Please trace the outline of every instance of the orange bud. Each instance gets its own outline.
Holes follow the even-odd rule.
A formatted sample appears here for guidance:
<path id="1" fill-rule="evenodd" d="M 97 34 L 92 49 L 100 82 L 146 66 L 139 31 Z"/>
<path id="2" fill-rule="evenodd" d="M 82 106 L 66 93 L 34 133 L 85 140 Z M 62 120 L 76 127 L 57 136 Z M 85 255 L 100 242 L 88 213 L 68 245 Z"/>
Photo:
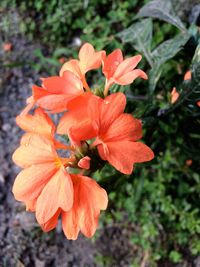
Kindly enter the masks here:
<path id="1" fill-rule="evenodd" d="M 176 87 L 175 86 L 171 92 L 171 104 L 174 104 L 178 99 L 180 94 L 176 91 Z"/>

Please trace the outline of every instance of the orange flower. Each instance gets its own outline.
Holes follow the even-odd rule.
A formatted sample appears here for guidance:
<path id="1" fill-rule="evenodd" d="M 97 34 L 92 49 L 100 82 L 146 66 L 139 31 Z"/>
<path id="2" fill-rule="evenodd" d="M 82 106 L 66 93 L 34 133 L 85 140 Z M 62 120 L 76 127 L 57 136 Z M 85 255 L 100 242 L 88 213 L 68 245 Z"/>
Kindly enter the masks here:
<path id="1" fill-rule="evenodd" d="M 174 104 L 178 99 L 180 94 L 177 92 L 176 87 L 174 87 L 171 93 L 171 104 Z"/>
<path id="2" fill-rule="evenodd" d="M 21 116 L 27 114 L 32 107 L 37 103 L 41 107 L 50 111 L 53 113 L 61 112 L 65 110 L 68 102 L 74 98 L 84 93 L 81 81 L 70 71 L 65 71 L 62 77 L 56 76 L 51 77 L 47 78 L 42 78 L 42 87 L 34 85 L 32 88 L 33 95 L 27 99 L 27 107 L 21 112 Z"/>
<path id="3" fill-rule="evenodd" d="M 191 71 L 189 70 L 185 73 L 184 78 L 184 80 L 191 80 Z"/>
<path id="4" fill-rule="evenodd" d="M 86 81 L 85 76 L 86 73 L 91 70 L 96 69 L 100 67 L 102 62 L 102 59 L 105 55 L 105 51 L 103 51 L 95 52 L 94 48 L 91 44 L 87 43 L 85 43 L 81 48 L 79 52 L 79 60 L 77 60 L 73 59 L 65 63 L 62 67 L 60 71 L 60 76 L 63 76 L 64 72 L 67 70 L 72 72 L 82 81 L 83 85 L 86 90 L 90 91 L 90 89 Z"/>
<path id="5" fill-rule="evenodd" d="M 108 202 L 106 191 L 99 186 L 95 181 L 88 177 L 68 174 L 64 167 L 69 166 L 73 159 L 59 158 L 53 144 L 49 138 L 35 134 L 25 134 L 22 139 L 20 147 L 15 152 L 13 155 L 13 159 L 15 163 L 24 169 L 17 176 L 13 186 L 13 194 L 17 200 L 25 202 L 28 211 L 35 211 L 37 220 L 44 231 L 49 231 L 56 227 L 59 215 L 62 214 L 62 222 L 64 233 L 68 239 L 76 239 L 80 230 L 87 238 L 92 236 L 96 230 L 98 222 L 98 218 L 100 214 L 100 210 L 105 210 Z"/>
<path id="6" fill-rule="evenodd" d="M 198 102 L 196 103 L 199 108 L 200 106 L 200 101 L 196 101 Z"/>
<path id="7" fill-rule="evenodd" d="M 74 189 L 74 198 L 73 207 L 70 211 L 66 212 L 62 212 L 62 226 L 65 234 L 67 238 L 75 240 L 77 237 L 80 230 L 86 237 L 92 237 L 96 230 L 98 222 L 98 218 L 100 214 L 100 210 L 104 210 L 107 208 L 108 200 L 107 194 L 105 190 L 98 185 L 93 179 L 80 175 L 71 175 L 73 183 Z"/>
<path id="8" fill-rule="evenodd" d="M 44 224 L 50 220 L 60 208 L 65 211 L 69 211 L 72 207 L 73 203 L 73 185 L 69 174 L 65 170 L 64 166 L 66 166 L 70 163 L 70 159 L 60 158 L 59 157 L 55 149 L 53 142 L 51 142 L 49 138 L 35 134 L 25 134 L 21 140 L 21 146 L 13 153 L 13 160 L 16 164 L 24 169 L 17 175 L 13 188 L 13 194 L 17 200 L 25 202 L 28 208 L 32 207 L 33 210 L 36 210 L 36 218 L 40 224 Z"/>
<path id="9" fill-rule="evenodd" d="M 117 49 L 113 51 L 113 52 L 103 59 L 103 72 L 106 77 L 106 84 L 104 92 L 105 97 L 106 96 L 111 85 L 114 83 L 121 85 L 125 85 L 130 84 L 137 78 L 139 77 L 144 79 L 148 79 L 147 75 L 141 70 L 139 69 L 135 69 L 135 68 L 142 58 L 141 55 L 134 56 L 126 59 L 123 59 L 123 55 L 121 49 Z"/>
<path id="10" fill-rule="evenodd" d="M 154 157 L 152 150 L 144 144 L 136 141 L 140 139 L 142 135 L 142 126 L 140 121 L 132 117 L 132 115 L 123 113 L 126 103 L 125 95 L 121 93 L 115 93 L 117 94 L 112 94 L 104 99 L 96 97 L 91 99 L 88 106 L 88 115 L 91 119 L 93 128 L 94 137 L 97 136 L 91 147 L 97 146 L 100 157 L 104 160 L 106 160 L 118 170 L 123 173 L 128 174 L 132 172 L 134 163 L 149 161 Z M 70 128 L 70 135 L 72 140 L 79 141 L 91 139 L 91 131 L 80 131 L 80 126 L 79 124 Z M 84 121 L 81 124 L 81 129 L 84 129 Z M 89 121 L 85 120 L 87 127 Z"/>

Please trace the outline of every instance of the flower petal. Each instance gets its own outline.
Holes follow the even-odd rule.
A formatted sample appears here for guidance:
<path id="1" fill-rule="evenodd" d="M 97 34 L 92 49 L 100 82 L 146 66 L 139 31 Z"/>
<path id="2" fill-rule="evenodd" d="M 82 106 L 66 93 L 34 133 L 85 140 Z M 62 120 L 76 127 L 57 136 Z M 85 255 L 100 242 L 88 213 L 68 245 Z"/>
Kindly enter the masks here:
<path id="1" fill-rule="evenodd" d="M 14 183 L 13 188 L 12 190 L 14 195 L 17 200 L 27 202 L 36 199 L 50 178 L 54 175 L 56 171 L 56 167 L 54 164 L 50 163 L 45 163 L 47 164 L 42 164 L 34 165 L 21 171 L 17 176 Z"/>
<path id="2" fill-rule="evenodd" d="M 102 71 L 104 75 L 105 75 L 107 79 L 110 79 L 114 74 L 116 70 L 119 65 L 123 60 L 123 55 L 121 50 L 119 49 L 117 49 L 113 51 L 113 52 L 103 59 L 103 67 Z"/>
<path id="3" fill-rule="evenodd" d="M 73 203 L 73 187 L 72 183 L 71 178 L 63 168 L 60 168 L 46 185 L 38 198 L 36 206 L 36 217 L 39 223 L 39 224 L 43 224 L 47 222 L 51 218 L 52 218 L 59 208 L 60 208 L 65 211 L 69 211 L 72 207 Z"/>
<path id="4" fill-rule="evenodd" d="M 61 69 L 59 75 L 62 76 L 63 76 L 63 73 L 68 70 L 69 71 L 70 71 L 76 75 L 80 80 L 82 76 L 79 64 L 79 61 L 75 59 L 73 59 L 69 61 L 64 64 Z"/>
<path id="5" fill-rule="evenodd" d="M 122 85 L 126 85 L 130 84 L 137 78 L 148 79 L 147 75 L 146 74 L 146 73 L 139 69 L 136 69 L 132 71 L 125 74 L 120 77 L 114 79 L 114 81 L 118 84 Z"/>
<path id="6" fill-rule="evenodd" d="M 83 75 L 90 70 L 99 68 L 102 62 L 102 59 L 105 54 L 105 51 L 103 51 L 95 52 L 94 48 L 91 44 L 87 43 L 85 43 L 81 48 L 79 52 L 80 66 L 81 70 Z"/>
<path id="7" fill-rule="evenodd" d="M 43 78 L 42 87 L 46 89 L 49 92 L 53 94 L 64 94 L 75 95 L 81 91 L 82 91 L 82 84 L 80 80 L 72 72 L 67 70 L 63 74 L 63 76 L 54 76 L 46 78 Z"/>
<path id="8" fill-rule="evenodd" d="M 52 120 L 51 119 L 42 109 L 38 108 L 37 108 L 34 113 L 34 115 L 31 115 L 29 114 L 17 116 L 16 121 L 17 125 L 25 131 L 28 132 L 33 133 L 37 133 L 43 135 L 49 136 L 53 136 L 55 132 L 55 126 Z"/>
<path id="9" fill-rule="evenodd" d="M 100 210 L 104 210 L 107 208 L 108 200 L 107 194 L 105 190 L 98 185 L 94 180 L 88 177 L 84 176 L 76 175 L 72 175 L 72 177 L 74 188 L 74 202 L 72 210 L 63 214 L 63 229 L 68 239 L 76 239 L 78 235 L 79 229 L 86 237 L 91 237 L 95 232 L 97 227 L 99 214 L 100 214 Z"/>
<path id="10" fill-rule="evenodd" d="M 49 221 L 48 221 L 40 226 L 42 227 L 42 228 L 44 232 L 48 232 L 55 228 L 58 222 L 58 218 L 61 212 L 61 209 L 56 210 L 58 211 L 53 215 L 54 216 L 50 218 Z"/>
<path id="11" fill-rule="evenodd" d="M 106 132 L 101 136 L 100 137 L 104 142 L 124 140 L 129 140 L 134 141 L 139 140 L 142 136 L 142 124 L 140 120 L 134 118 L 132 115 L 123 113 L 125 114 L 122 114 L 114 120 L 114 121 L 110 126 Z"/>
<path id="12" fill-rule="evenodd" d="M 100 108 L 100 125 L 101 123 L 100 130 L 100 135 L 106 131 L 112 123 L 118 116 L 122 114 L 125 108 L 126 102 L 126 98 L 124 94 L 119 92 L 119 93 L 112 94 L 105 98 Z"/>
<path id="13" fill-rule="evenodd" d="M 16 149 L 16 150 L 13 154 L 12 160 L 19 166 L 23 168 L 26 168 L 32 165 L 50 162 L 54 162 L 55 160 L 58 156 L 55 150 L 53 142 L 46 137 L 37 135 L 38 134 L 25 134 L 22 138 L 20 147 Z"/>
<path id="14" fill-rule="evenodd" d="M 142 57 L 141 55 L 137 55 L 126 59 L 119 64 L 114 74 L 114 78 L 119 78 L 125 74 L 131 71 L 137 66 L 140 61 L 141 61 Z"/>
<path id="15" fill-rule="evenodd" d="M 103 149 L 103 145 L 101 143 L 98 147 L 98 150 L 101 157 L 106 160 L 119 171 L 125 174 L 131 174 L 133 170 L 133 164 L 136 163 L 142 162 L 149 161 L 153 159 L 154 155 L 153 151 L 147 146 L 144 144 L 139 142 L 125 141 L 119 141 L 117 142 L 110 142 L 106 143 L 107 149 L 107 150 Z"/>

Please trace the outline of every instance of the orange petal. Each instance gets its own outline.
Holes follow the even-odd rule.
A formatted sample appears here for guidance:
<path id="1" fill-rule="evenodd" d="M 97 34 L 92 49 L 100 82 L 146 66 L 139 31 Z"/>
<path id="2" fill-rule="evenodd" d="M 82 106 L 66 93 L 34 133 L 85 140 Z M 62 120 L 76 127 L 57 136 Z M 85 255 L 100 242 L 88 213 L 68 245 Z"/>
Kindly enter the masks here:
<path id="1" fill-rule="evenodd" d="M 45 163 L 47 164 L 42 164 L 34 165 L 21 171 L 17 176 L 14 183 L 12 191 L 16 199 L 20 201 L 27 202 L 33 200 L 37 198 L 48 181 L 51 177 L 55 174 L 56 170 L 55 164 L 49 163 Z"/>
<path id="2" fill-rule="evenodd" d="M 22 138 L 20 147 L 16 149 L 16 150 L 13 154 L 12 160 L 19 166 L 23 168 L 26 168 L 32 165 L 37 164 L 50 162 L 54 162 L 55 160 L 58 156 L 55 150 L 53 142 L 52 142 L 47 138 L 43 136 L 40 136 L 36 134 L 25 134 Z"/>
<path id="3" fill-rule="evenodd" d="M 139 69 L 136 69 L 132 71 L 124 74 L 125 75 L 119 76 L 121 77 L 114 78 L 114 81 L 118 84 L 122 85 L 126 85 L 130 84 L 137 78 L 148 79 L 147 75 L 146 74 L 146 73 Z"/>
<path id="4" fill-rule="evenodd" d="M 79 64 L 79 61 L 74 59 L 73 59 L 69 61 L 64 64 L 61 69 L 59 75 L 62 76 L 63 76 L 63 73 L 68 70 L 69 71 L 70 71 L 76 75 L 80 80 L 82 76 Z"/>
<path id="5" fill-rule="evenodd" d="M 77 209 L 78 208 L 77 205 L 74 204 L 72 209 L 70 211 L 66 212 L 62 212 L 62 226 L 65 236 L 70 240 L 76 240 L 78 236 L 80 229 L 79 225 L 79 221 Z"/>
<path id="6" fill-rule="evenodd" d="M 141 61 L 142 57 L 141 55 L 136 55 L 138 56 L 134 56 L 126 59 L 119 64 L 114 74 L 115 79 L 116 78 L 119 78 L 125 74 L 131 71 L 137 66 L 140 61 Z"/>
<path id="7" fill-rule="evenodd" d="M 136 163 L 142 162 L 149 161 L 153 159 L 154 155 L 153 151 L 147 146 L 144 144 L 139 142 L 125 141 L 120 141 L 116 142 L 110 142 L 106 143 L 107 149 L 107 153 L 105 153 L 105 149 L 103 149 L 103 145 L 99 145 L 98 148 L 99 153 L 102 158 L 105 159 L 113 166 L 119 171 L 125 174 L 131 174 L 133 170 L 133 164 Z"/>
<path id="8" fill-rule="evenodd" d="M 88 237 L 92 237 L 96 230 L 98 222 L 98 218 L 101 210 L 105 210 L 107 208 L 108 200 L 107 194 L 105 190 L 98 185 L 94 180 L 88 177 L 77 175 L 72 175 L 72 177 L 74 188 L 74 202 L 72 210 L 63 214 L 63 229 L 65 234 L 68 239 L 76 239 L 79 231 L 79 228 L 83 234 Z"/>
<path id="9" fill-rule="evenodd" d="M 184 80 L 191 80 L 192 74 L 191 76 L 191 71 L 189 70 L 185 73 L 184 78 Z"/>
<path id="10" fill-rule="evenodd" d="M 63 211 L 67 211 L 71 209 L 73 204 L 73 187 L 72 183 L 71 178 L 63 168 L 60 168 L 50 180 L 46 185 L 38 198 L 36 206 L 36 217 L 39 223 L 39 224 L 43 224 L 49 221 L 50 217 L 51 219 L 60 207 Z"/>
<path id="11" fill-rule="evenodd" d="M 90 44 L 89 43 L 85 43 L 81 48 L 79 52 L 80 66 L 81 70 L 83 75 L 90 70 L 99 68 L 101 65 L 103 56 L 105 55 L 105 51 L 103 51 L 95 52 L 94 47 Z"/>
<path id="12" fill-rule="evenodd" d="M 46 232 L 50 231 L 55 228 L 58 222 L 58 218 L 61 212 L 61 209 L 56 210 L 58 211 L 53 215 L 54 216 L 50 218 L 49 221 L 48 221 L 40 226 L 42 227 L 42 228 L 44 232 Z"/>
<path id="13" fill-rule="evenodd" d="M 107 194 L 105 190 L 98 185 L 94 180 L 88 177 L 83 176 L 79 176 L 79 199 L 80 203 L 78 211 L 79 215 L 79 221 L 80 229 L 83 234 L 88 237 L 92 237 L 94 234 L 96 230 L 98 222 L 98 218 L 100 213 L 100 210 L 104 210 L 107 208 L 108 200 Z"/>
<path id="14" fill-rule="evenodd" d="M 87 110 L 87 108 L 89 104 L 89 100 L 95 96 L 90 93 L 85 93 L 81 95 L 72 100 L 68 103 L 67 107 L 69 111 L 65 113 L 61 119 L 60 120 L 57 129 L 57 133 L 60 134 L 67 134 L 68 131 L 70 127 L 71 127 L 78 124 L 78 123 L 88 119 Z"/>
<path id="15" fill-rule="evenodd" d="M 90 119 L 85 119 L 87 120 L 81 121 L 75 126 L 73 126 L 69 129 L 68 134 L 70 135 L 70 139 L 73 141 L 80 141 L 92 139 L 93 137 L 97 136 L 98 128 Z"/>
<path id="16" fill-rule="evenodd" d="M 102 70 L 105 76 L 109 79 L 113 76 L 116 70 L 119 65 L 123 60 L 123 55 L 121 50 L 120 49 L 116 49 L 103 60 L 103 70 Z"/>
<path id="17" fill-rule="evenodd" d="M 124 94 L 119 92 L 119 93 L 112 94 L 105 98 L 101 106 L 100 117 L 101 128 L 100 129 L 100 134 L 104 133 L 109 127 L 112 123 L 118 116 L 122 114 L 125 108 L 126 102 L 126 98 Z"/>
<path id="18" fill-rule="evenodd" d="M 74 98 L 74 95 L 61 95 L 50 94 L 52 95 L 48 95 L 37 100 L 38 105 L 43 108 L 48 110 L 52 112 L 50 113 L 56 113 L 65 111 L 67 108 L 67 104 L 70 100 Z"/>
<path id="19" fill-rule="evenodd" d="M 82 91 L 82 84 L 80 80 L 71 72 L 69 71 L 65 71 L 62 77 L 58 76 L 54 76 L 46 78 L 43 79 L 42 87 L 46 89 L 49 93 L 58 94 L 63 94 L 76 95 L 77 93 L 81 93 L 78 91 Z"/>
<path id="20" fill-rule="evenodd" d="M 53 122 L 49 116 L 42 110 L 39 108 L 38 107 L 35 111 L 34 115 L 31 115 L 29 114 L 17 116 L 16 121 L 17 125 L 25 131 L 28 132 L 32 133 L 36 133 L 48 136 L 53 136 L 55 132 L 55 126 Z"/>
<path id="21" fill-rule="evenodd" d="M 100 137 L 104 142 L 122 140 L 129 140 L 134 141 L 139 140 L 142 136 L 142 124 L 140 120 L 134 118 L 132 115 L 123 113 L 125 114 L 121 114 L 118 118 L 117 117 L 114 121 L 110 126 L 106 132 Z"/>

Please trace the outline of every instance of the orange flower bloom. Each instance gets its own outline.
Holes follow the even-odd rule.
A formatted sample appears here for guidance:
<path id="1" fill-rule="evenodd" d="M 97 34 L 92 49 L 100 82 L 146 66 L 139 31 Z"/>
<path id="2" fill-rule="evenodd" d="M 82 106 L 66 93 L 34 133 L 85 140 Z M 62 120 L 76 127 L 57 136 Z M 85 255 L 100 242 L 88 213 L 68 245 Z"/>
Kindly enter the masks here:
<path id="1" fill-rule="evenodd" d="M 191 80 L 191 71 L 189 70 L 185 73 L 184 78 L 184 80 Z"/>
<path id="2" fill-rule="evenodd" d="M 17 200 L 27 203 L 28 207 L 31 205 L 36 211 L 36 216 L 39 223 L 42 224 L 46 223 L 57 211 L 60 207 L 65 211 L 71 210 L 73 203 L 73 187 L 71 179 L 69 175 L 65 170 L 64 166 L 69 164 L 70 159 L 60 158 L 59 157 L 55 149 L 53 142 L 51 142 L 49 138 L 35 134 L 25 134 L 21 140 L 21 146 L 13 153 L 13 160 L 16 164 L 24 169 L 18 175 L 14 183 L 13 190 L 14 195 Z"/>
<path id="3" fill-rule="evenodd" d="M 180 94 L 176 91 L 176 87 L 174 87 L 171 93 L 171 104 L 174 104 L 178 99 Z"/>
<path id="4" fill-rule="evenodd" d="M 17 176 L 13 186 L 13 193 L 16 199 L 26 203 L 27 210 L 35 211 L 37 220 L 44 231 L 49 231 L 56 227 L 59 215 L 62 214 L 62 222 L 64 233 L 68 239 L 76 239 L 80 230 L 87 238 L 92 236 L 96 230 L 98 222 L 98 218 L 100 214 L 100 210 L 106 209 L 108 201 L 106 191 L 99 186 L 95 181 L 88 177 L 77 175 L 69 175 L 65 169 L 68 164 L 70 166 L 71 159 L 59 158 L 53 144 L 49 138 L 35 134 L 25 134 L 22 139 L 20 147 L 15 152 L 13 155 L 13 159 L 15 163 L 24 169 Z"/>
<path id="5" fill-rule="evenodd" d="M 196 103 L 199 108 L 200 106 L 200 101 L 196 101 L 198 102 Z"/>
<path id="6" fill-rule="evenodd" d="M 27 114 L 32 107 L 37 103 L 41 107 L 50 111 L 53 113 L 61 112 L 65 110 L 69 101 L 78 96 L 84 93 L 81 81 L 70 71 L 65 71 L 62 77 L 56 76 L 51 77 L 42 79 L 42 87 L 34 85 L 32 88 L 33 95 L 27 99 L 27 107 L 22 111 L 21 115 Z"/>
<path id="7" fill-rule="evenodd" d="M 79 60 L 77 60 L 73 59 L 65 63 L 62 67 L 60 71 L 60 76 L 63 76 L 64 72 L 67 70 L 72 72 L 82 81 L 83 85 L 86 90 L 90 91 L 90 89 L 86 81 L 85 76 L 86 73 L 91 70 L 96 69 L 100 67 L 102 62 L 102 59 L 105 55 L 105 51 L 103 51 L 95 52 L 94 48 L 91 44 L 87 43 L 85 43 L 81 48 L 79 52 Z"/>
<path id="8" fill-rule="evenodd" d="M 113 51 L 113 52 L 103 59 L 103 72 L 107 79 L 106 80 L 106 84 L 104 92 L 105 97 L 106 96 L 111 85 L 114 83 L 121 85 L 125 85 L 130 84 L 137 78 L 139 77 L 144 79 L 148 79 L 147 75 L 143 71 L 139 69 L 135 69 L 135 68 L 141 60 L 142 59 L 141 55 L 134 56 L 126 59 L 123 59 L 123 55 L 121 49 L 117 49 Z"/>
<path id="9" fill-rule="evenodd" d="M 103 99 L 97 97 L 90 100 L 88 108 L 88 115 L 91 119 L 93 128 L 94 138 L 96 135 L 96 139 L 92 145 L 93 146 L 97 146 L 100 157 L 104 160 L 106 160 L 118 170 L 123 173 L 128 174 L 132 172 L 134 163 L 149 161 L 154 157 L 152 150 L 144 144 L 136 141 L 140 139 L 142 135 L 142 126 L 140 121 L 132 117 L 132 115 L 123 113 L 126 103 L 125 95 L 121 93 L 115 93 Z M 87 140 L 91 138 L 91 131 L 80 131 L 80 125 L 79 124 L 70 128 L 70 135 L 72 139 L 76 141 Z M 81 122 L 82 127 L 81 129 L 84 129 L 84 122 Z M 86 120 L 86 125 L 88 125 L 88 121 Z"/>
<path id="10" fill-rule="evenodd" d="M 92 237 L 96 230 L 98 222 L 98 218 L 100 214 L 100 210 L 104 210 L 107 208 L 108 200 L 106 191 L 102 188 L 91 178 L 79 175 L 71 175 L 73 183 L 74 189 L 74 198 L 73 207 L 70 211 L 66 212 L 62 212 L 62 226 L 65 234 L 67 238 L 75 240 L 77 237 L 80 230 L 86 237 Z"/>

